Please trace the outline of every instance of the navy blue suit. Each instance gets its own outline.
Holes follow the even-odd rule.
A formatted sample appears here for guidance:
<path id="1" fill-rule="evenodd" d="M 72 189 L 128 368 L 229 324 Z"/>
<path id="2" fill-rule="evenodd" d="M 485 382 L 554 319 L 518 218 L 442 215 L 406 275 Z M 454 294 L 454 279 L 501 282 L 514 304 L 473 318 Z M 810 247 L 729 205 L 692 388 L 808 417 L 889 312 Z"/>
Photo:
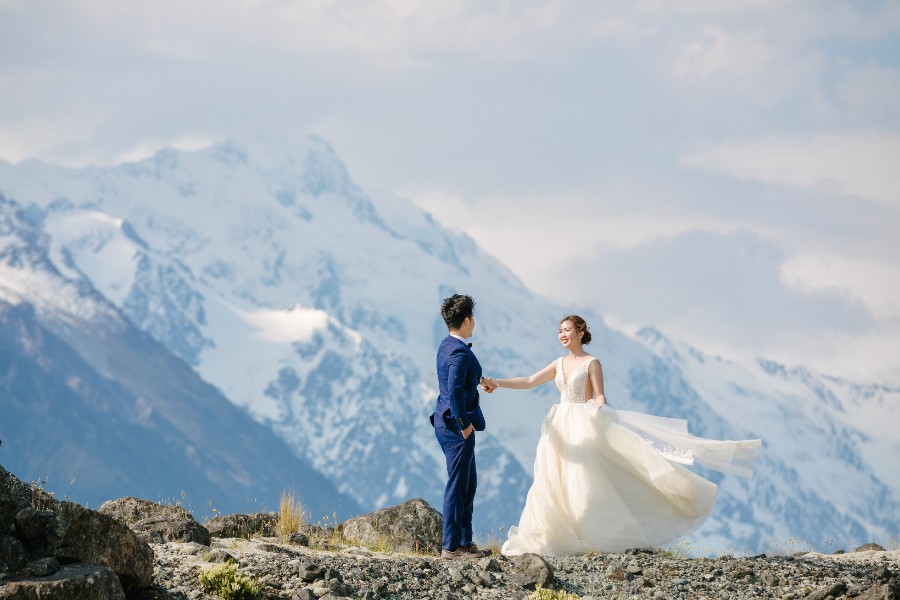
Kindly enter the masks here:
<path id="1" fill-rule="evenodd" d="M 443 506 L 443 549 L 454 550 L 472 543 L 472 517 L 477 478 L 474 449 L 475 445 L 475 435 L 464 438 L 461 432 L 471 424 L 479 431 L 485 429 L 485 421 L 480 407 L 478 387 L 482 374 L 481 366 L 471 349 L 462 341 L 449 335 L 442 341 L 437 354 L 437 369 L 439 392 L 434 413 L 431 417 L 437 439 L 445 456 L 448 474 Z"/>

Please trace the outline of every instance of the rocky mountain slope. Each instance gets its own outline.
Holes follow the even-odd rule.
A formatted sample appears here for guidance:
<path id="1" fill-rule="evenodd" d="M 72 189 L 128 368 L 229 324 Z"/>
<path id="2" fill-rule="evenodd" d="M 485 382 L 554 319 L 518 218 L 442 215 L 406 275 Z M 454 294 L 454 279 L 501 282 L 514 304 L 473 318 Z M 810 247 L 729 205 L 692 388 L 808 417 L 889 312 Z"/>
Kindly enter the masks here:
<path id="1" fill-rule="evenodd" d="M 239 409 L 147 334 L 135 328 L 119 311 L 92 288 L 90 282 L 68 266 L 68 278 L 49 260 L 49 238 L 29 223 L 26 214 L 8 200 L 0 196 L 0 287 L 6 294 L 0 301 L 0 426 L 2 462 L 37 479 L 46 478 L 50 488 L 93 506 L 127 493 L 172 502 L 183 502 L 200 514 L 243 509 L 266 502 L 272 508 L 283 490 L 295 487 L 314 511 L 358 510 L 353 499 L 342 497 L 329 481 L 292 452 L 284 442 Z"/>

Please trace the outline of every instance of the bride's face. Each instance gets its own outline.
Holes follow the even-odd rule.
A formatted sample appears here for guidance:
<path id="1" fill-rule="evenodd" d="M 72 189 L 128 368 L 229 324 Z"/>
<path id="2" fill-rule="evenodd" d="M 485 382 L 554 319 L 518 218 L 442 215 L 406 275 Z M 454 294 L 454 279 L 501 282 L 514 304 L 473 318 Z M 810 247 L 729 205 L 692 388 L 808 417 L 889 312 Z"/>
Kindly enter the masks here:
<path id="1" fill-rule="evenodd" d="M 573 322 L 567 320 L 562 322 L 559 329 L 559 339 L 562 345 L 567 349 L 577 348 L 580 344 L 581 335 L 577 330 Z"/>

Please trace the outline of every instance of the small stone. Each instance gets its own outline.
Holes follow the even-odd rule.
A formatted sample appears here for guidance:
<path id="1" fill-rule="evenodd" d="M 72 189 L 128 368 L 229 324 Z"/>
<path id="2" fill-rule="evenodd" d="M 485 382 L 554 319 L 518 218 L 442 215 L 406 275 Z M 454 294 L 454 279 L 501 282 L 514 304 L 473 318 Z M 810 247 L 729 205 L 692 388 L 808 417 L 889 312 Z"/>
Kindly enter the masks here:
<path id="1" fill-rule="evenodd" d="M 313 563 L 304 563 L 299 566 L 298 575 L 304 583 L 311 583 L 323 577 L 325 572 L 324 568 Z"/>
<path id="2" fill-rule="evenodd" d="M 643 572 L 642 568 L 635 563 L 630 563 L 625 569 L 628 574 L 633 575 L 639 575 Z"/>
<path id="3" fill-rule="evenodd" d="M 292 600 L 316 600 L 317 596 L 309 589 L 304 588 L 299 590 L 292 595 Z"/>
<path id="4" fill-rule="evenodd" d="M 625 569 L 620 566 L 610 565 L 607 570 L 606 575 L 608 579 L 615 581 L 624 581 L 628 579 L 628 574 Z"/>
<path id="5" fill-rule="evenodd" d="M 307 547 L 309 546 L 309 538 L 306 534 L 302 533 L 293 533 L 288 536 L 287 541 L 289 544 Z"/>
<path id="6" fill-rule="evenodd" d="M 196 542 L 186 542 L 188 543 L 179 544 L 177 547 L 180 552 L 186 555 L 197 555 L 201 552 L 205 550 L 209 550 L 209 547 L 203 545 Z"/>
<path id="7" fill-rule="evenodd" d="M 471 583 L 467 583 L 462 587 L 462 591 L 466 593 L 467 594 L 471 594 L 475 592 L 476 590 L 476 586 Z"/>
<path id="8" fill-rule="evenodd" d="M 537 586 L 546 587 L 553 579 L 553 572 L 552 568 L 543 557 L 536 554 L 527 553 L 516 557 L 512 562 L 511 567 L 512 574 L 511 579 L 514 583 L 525 589 L 534 590 Z"/>
<path id="9" fill-rule="evenodd" d="M 485 571 L 490 571 L 495 572 L 500 570 L 499 562 L 492 557 L 485 557 L 478 560 L 476 563 L 479 567 Z"/>
<path id="10" fill-rule="evenodd" d="M 846 591 L 846 585 L 842 582 L 838 582 L 821 587 L 804 597 L 804 600 L 826 600 L 829 596 L 833 598 L 843 595 Z"/>
<path id="11" fill-rule="evenodd" d="M 237 562 L 233 555 L 220 548 L 215 548 L 207 552 L 202 554 L 201 558 L 207 562 L 216 563 Z"/>
<path id="12" fill-rule="evenodd" d="M 48 557 L 28 562 L 27 569 L 30 574 L 36 577 L 44 577 L 52 575 L 59 571 L 59 561 L 54 557 Z"/>
<path id="13" fill-rule="evenodd" d="M 0 572 L 15 571 L 25 565 L 28 559 L 28 552 L 19 540 L 13 536 L 5 535 L 0 535 Z"/>
<path id="14" fill-rule="evenodd" d="M 877 581 L 888 581 L 892 577 L 892 573 L 887 567 L 881 566 L 875 570 L 873 574 Z"/>
<path id="15" fill-rule="evenodd" d="M 329 594 L 330 590 L 326 587 L 317 587 L 312 587 L 312 592 L 317 598 L 321 598 Z"/>
<path id="16" fill-rule="evenodd" d="M 671 583 L 672 586 L 684 586 L 689 584 L 688 580 L 680 578 L 676 579 L 674 579 Z"/>

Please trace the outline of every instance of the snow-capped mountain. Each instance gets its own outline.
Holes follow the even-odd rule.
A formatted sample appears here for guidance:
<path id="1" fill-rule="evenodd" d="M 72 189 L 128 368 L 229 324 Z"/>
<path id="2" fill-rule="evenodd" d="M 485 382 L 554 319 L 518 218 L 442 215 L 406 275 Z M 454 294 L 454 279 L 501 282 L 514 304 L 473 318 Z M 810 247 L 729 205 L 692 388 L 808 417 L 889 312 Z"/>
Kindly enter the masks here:
<path id="1" fill-rule="evenodd" d="M 356 510 L 356 502 L 341 496 L 329 481 L 292 452 L 284 442 L 229 401 L 150 336 L 136 328 L 79 273 L 63 248 L 50 240 L 32 220 L 34 216 L 0 194 L 0 382 L 0 436 L 5 441 L 0 458 L 5 466 L 33 480 L 46 478 L 50 488 L 95 507 L 112 498 L 131 495 L 170 502 L 182 502 L 200 515 L 213 516 L 214 510 L 274 509 L 281 492 L 302 488 L 307 506 L 317 511 Z"/>
<path id="2" fill-rule="evenodd" d="M 353 181 L 331 147 L 313 137 L 300 144 L 228 142 L 195 152 L 162 151 L 151 159 L 110 168 L 69 169 L 38 163 L 0 164 L 0 191 L 34 214 L 53 243 L 52 262 L 80 274 L 133 323 L 193 367 L 199 375 L 287 441 L 296 452 L 367 509 L 421 496 L 437 506 L 444 488 L 443 460 L 427 421 L 435 396 L 434 352 L 446 329 L 437 311 L 442 298 L 457 291 L 473 294 L 477 302 L 475 349 L 488 374 L 502 376 L 529 374 L 557 357 L 556 320 L 569 311 L 536 296 L 465 235 L 449 231 L 411 203 L 388 193 L 367 193 Z M 718 438 L 764 438 L 765 446 L 754 480 L 709 476 L 721 484 L 719 501 L 711 519 L 694 535 L 695 545 L 754 551 L 790 538 L 817 544 L 898 537 L 898 477 L 888 458 L 899 448 L 895 431 L 872 431 L 867 424 L 888 422 L 900 403 L 900 390 L 853 384 L 762 360 L 747 365 L 705 355 L 649 329 L 633 337 L 608 328 L 598 315 L 584 315 L 592 323 L 593 349 L 604 364 L 608 398 L 621 408 L 689 418 L 694 433 Z M 541 420 L 558 393 L 546 386 L 525 393 L 502 390 L 483 399 L 489 430 L 479 437 L 478 526 L 487 531 L 514 523 L 524 501 Z M 20 293 L 26 298 L 48 293 L 40 283 Z"/>

